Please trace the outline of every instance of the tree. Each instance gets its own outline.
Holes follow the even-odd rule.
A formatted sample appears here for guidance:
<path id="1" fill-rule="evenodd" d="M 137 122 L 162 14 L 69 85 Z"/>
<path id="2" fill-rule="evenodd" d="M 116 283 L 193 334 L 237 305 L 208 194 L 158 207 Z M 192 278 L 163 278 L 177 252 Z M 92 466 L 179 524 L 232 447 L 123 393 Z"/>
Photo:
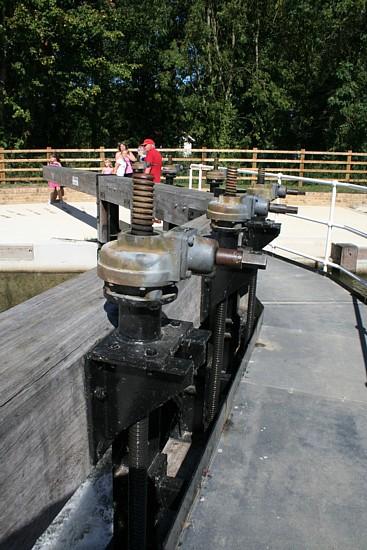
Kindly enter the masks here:
<path id="1" fill-rule="evenodd" d="M 25 2 L 15 2 L 11 11 L 7 11 L 4 18 L 5 36 L 5 55 L 3 60 L 4 82 L 4 128 L 8 147 L 26 145 L 43 146 L 47 143 L 66 146 L 77 144 L 82 147 L 108 136 L 108 119 L 103 123 L 103 114 L 120 81 L 130 78 L 132 67 L 121 60 L 117 54 L 120 41 L 123 36 L 109 2 L 73 2 L 50 0 L 29 0 Z"/>
<path id="2" fill-rule="evenodd" d="M 16 0 L 12 2 L 0 1 L 0 143 L 9 146 L 96 146 L 126 140 L 135 145 L 144 137 L 153 137 L 159 145 L 176 146 L 184 132 L 195 136 L 198 145 L 282 148 L 366 148 L 366 94 L 367 72 L 365 65 L 367 33 L 366 0 L 224 0 L 220 3 L 213 0 L 142 0 L 137 4 L 124 0 L 75 1 L 67 0 Z"/>

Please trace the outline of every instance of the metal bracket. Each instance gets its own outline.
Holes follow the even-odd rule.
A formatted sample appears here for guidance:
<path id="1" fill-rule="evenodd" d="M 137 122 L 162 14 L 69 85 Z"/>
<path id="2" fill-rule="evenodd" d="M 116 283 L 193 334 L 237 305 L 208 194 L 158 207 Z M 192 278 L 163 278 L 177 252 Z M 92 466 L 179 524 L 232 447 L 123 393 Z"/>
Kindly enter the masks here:
<path id="1" fill-rule="evenodd" d="M 94 463 L 102 456 L 117 435 L 178 394 L 192 383 L 194 374 L 198 367 L 206 361 L 206 348 L 210 335 L 209 331 L 194 329 L 192 323 L 172 319 L 168 319 L 162 327 L 162 339 L 152 342 L 139 342 L 126 339 L 116 330 L 103 340 L 87 355 L 85 367 L 85 376 L 90 448 L 91 459 Z"/>

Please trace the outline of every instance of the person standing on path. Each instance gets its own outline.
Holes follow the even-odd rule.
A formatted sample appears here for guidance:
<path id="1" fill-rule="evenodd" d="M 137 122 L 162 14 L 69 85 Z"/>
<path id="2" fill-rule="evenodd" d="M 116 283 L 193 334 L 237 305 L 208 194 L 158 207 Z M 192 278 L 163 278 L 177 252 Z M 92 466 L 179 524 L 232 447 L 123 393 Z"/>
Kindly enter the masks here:
<path id="1" fill-rule="evenodd" d="M 128 177 L 132 175 L 133 171 L 131 164 L 131 162 L 135 162 L 136 158 L 134 154 L 130 151 L 125 143 L 118 143 L 118 150 L 115 156 L 115 164 L 114 173 L 119 176 L 126 176 Z"/>
<path id="2" fill-rule="evenodd" d="M 52 204 L 58 200 L 62 202 L 64 193 L 62 188 L 59 183 L 52 181 L 48 181 L 48 186 L 51 190 L 49 203 Z M 61 167 L 60 159 L 57 153 L 52 153 L 50 157 L 47 165 L 55 167 Z"/>
<path id="3" fill-rule="evenodd" d="M 147 153 L 144 160 L 147 166 L 145 170 L 145 174 L 152 174 L 154 183 L 160 183 L 161 174 L 162 166 L 162 157 L 160 152 L 155 149 L 155 143 L 151 138 L 147 138 L 143 141 L 143 145 Z"/>
<path id="4" fill-rule="evenodd" d="M 110 159 L 105 159 L 104 162 L 104 166 L 102 170 L 102 174 L 106 175 L 110 175 L 113 174 L 113 168 L 112 163 Z"/>

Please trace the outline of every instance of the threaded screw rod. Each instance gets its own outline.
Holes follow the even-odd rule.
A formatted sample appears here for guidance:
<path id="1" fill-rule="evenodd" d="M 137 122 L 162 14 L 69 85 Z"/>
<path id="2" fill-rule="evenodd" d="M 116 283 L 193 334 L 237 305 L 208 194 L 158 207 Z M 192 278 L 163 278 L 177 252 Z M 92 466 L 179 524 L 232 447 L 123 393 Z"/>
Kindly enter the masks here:
<path id="1" fill-rule="evenodd" d="M 245 334 L 245 343 L 247 343 L 251 336 L 255 322 L 255 315 L 256 297 L 257 275 L 257 270 L 255 269 L 252 274 L 250 278 L 248 290 L 248 302 L 246 323 Z"/>
<path id="2" fill-rule="evenodd" d="M 128 550 L 145 550 L 146 546 L 147 504 L 147 490 L 148 478 L 147 474 L 148 462 L 148 436 L 149 422 L 148 418 L 145 418 L 129 428 L 128 440 L 129 442 L 129 467 L 128 490 Z"/>
<path id="3" fill-rule="evenodd" d="M 235 196 L 237 192 L 237 169 L 232 167 L 228 167 L 227 170 L 226 183 L 225 194 L 228 195 Z"/>
<path id="4" fill-rule="evenodd" d="M 221 373 L 223 361 L 224 345 L 224 339 L 226 323 L 227 305 L 227 301 L 225 300 L 220 303 L 216 306 L 215 323 L 213 334 L 213 358 L 212 367 L 210 372 L 208 398 L 207 415 L 207 420 L 209 424 L 214 418 L 218 407 L 220 393 Z"/>
<path id="5" fill-rule="evenodd" d="M 154 197 L 154 184 L 152 176 L 148 174 L 135 173 L 133 176 L 133 185 L 131 229 L 131 233 L 135 235 L 148 235 L 153 234 L 153 219 Z"/>

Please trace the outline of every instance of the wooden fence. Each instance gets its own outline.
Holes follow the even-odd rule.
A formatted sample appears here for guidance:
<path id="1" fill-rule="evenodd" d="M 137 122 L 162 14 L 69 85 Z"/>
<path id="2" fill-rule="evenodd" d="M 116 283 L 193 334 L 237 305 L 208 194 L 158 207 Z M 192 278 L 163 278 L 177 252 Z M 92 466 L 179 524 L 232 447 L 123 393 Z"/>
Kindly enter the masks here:
<path id="1" fill-rule="evenodd" d="M 269 171 L 286 173 L 299 176 L 332 179 L 352 183 L 367 184 L 367 153 L 347 151 L 341 152 L 328 151 L 284 150 L 242 149 L 210 149 L 204 147 L 200 149 L 192 149 L 190 156 L 185 156 L 184 149 L 160 149 L 165 163 L 169 155 L 173 155 L 173 162 L 184 165 L 184 169 L 176 179 L 186 184 L 188 180 L 189 167 L 191 163 L 202 163 L 211 164 L 214 157 L 218 155 L 220 166 L 233 165 L 243 168 L 256 169 L 263 167 Z M 30 184 L 37 185 L 43 183 L 42 176 L 42 165 L 46 164 L 53 149 L 49 147 L 43 149 L 13 150 L 0 148 L 0 185 L 25 185 Z M 115 149 L 101 147 L 92 149 L 58 149 L 63 167 L 78 168 L 85 170 L 100 171 L 106 157 L 114 160 Z M 252 176 L 241 176 L 242 181 L 250 180 Z"/>

